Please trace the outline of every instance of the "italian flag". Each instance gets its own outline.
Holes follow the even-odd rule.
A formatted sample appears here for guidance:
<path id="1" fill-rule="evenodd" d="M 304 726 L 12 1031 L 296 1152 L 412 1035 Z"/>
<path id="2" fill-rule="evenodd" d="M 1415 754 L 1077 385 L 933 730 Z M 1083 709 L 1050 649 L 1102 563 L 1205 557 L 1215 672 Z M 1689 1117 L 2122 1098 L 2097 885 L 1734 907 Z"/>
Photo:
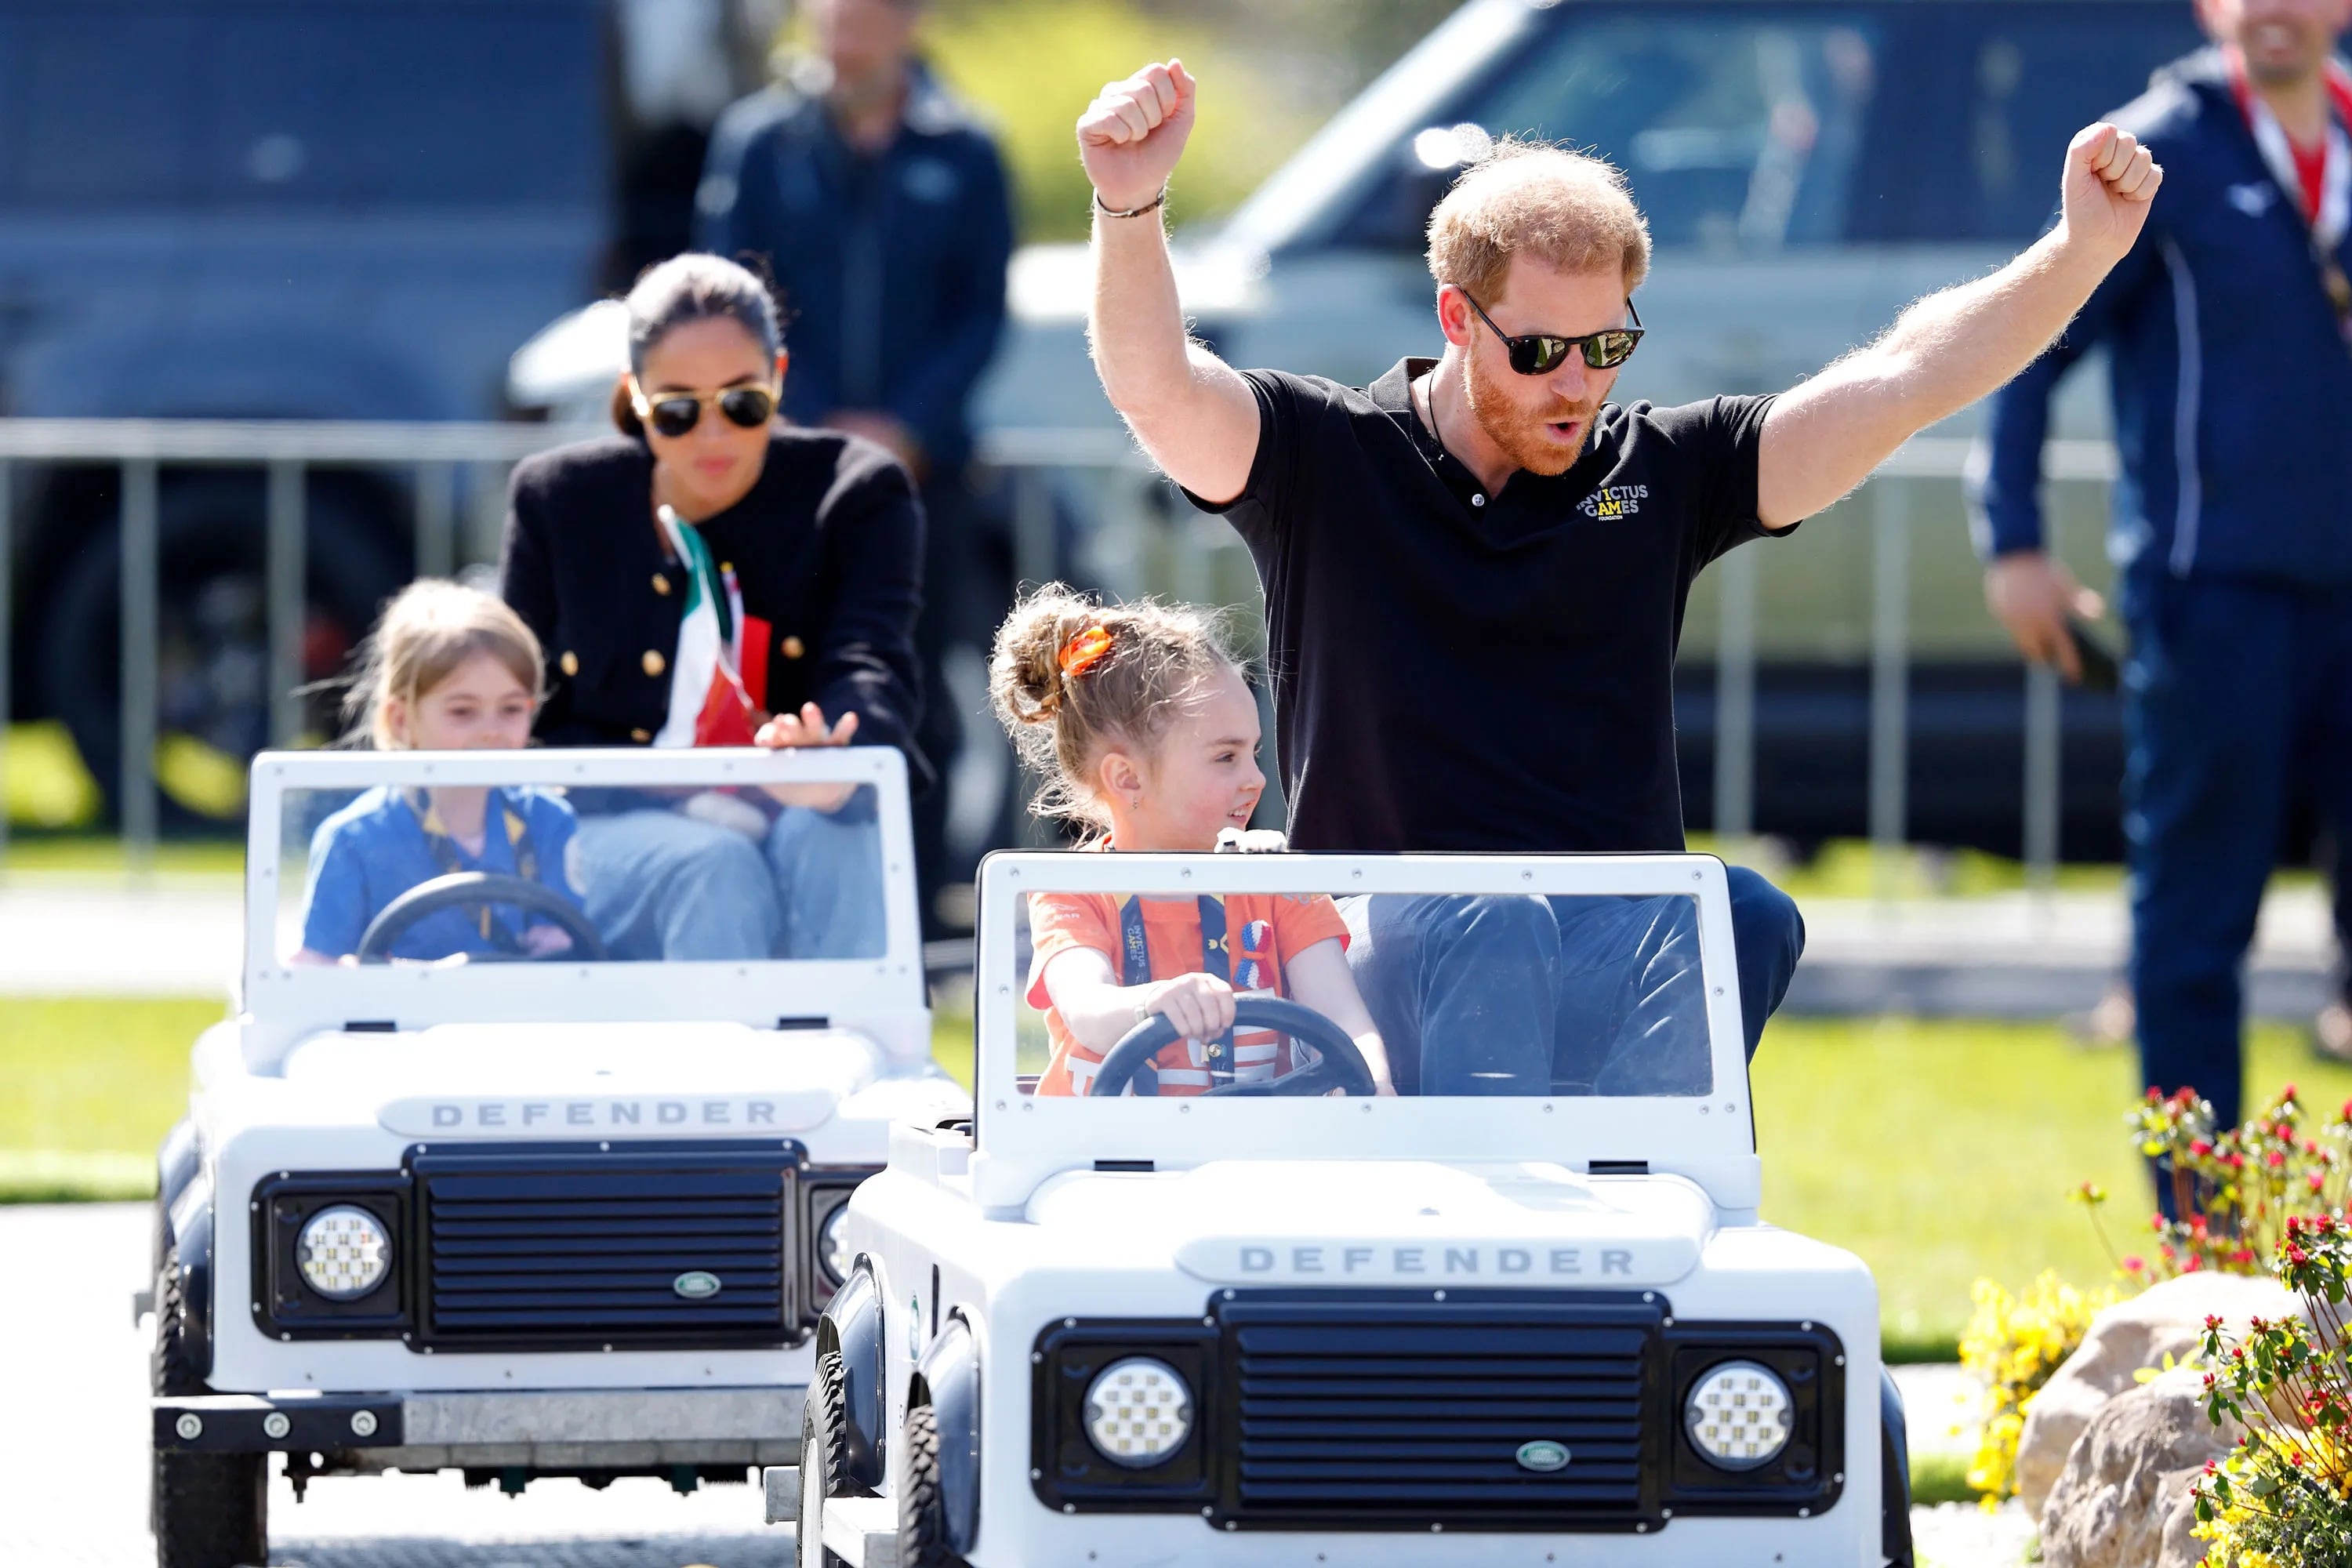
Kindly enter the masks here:
<path id="1" fill-rule="evenodd" d="M 686 567 L 687 587 L 677 647 L 670 664 L 671 686 L 667 720 L 651 742 L 655 747 L 748 746 L 752 743 L 754 703 L 742 678 L 745 621 L 740 594 L 730 575 L 721 575 L 698 530 L 666 505 L 656 514 L 673 552 Z"/>

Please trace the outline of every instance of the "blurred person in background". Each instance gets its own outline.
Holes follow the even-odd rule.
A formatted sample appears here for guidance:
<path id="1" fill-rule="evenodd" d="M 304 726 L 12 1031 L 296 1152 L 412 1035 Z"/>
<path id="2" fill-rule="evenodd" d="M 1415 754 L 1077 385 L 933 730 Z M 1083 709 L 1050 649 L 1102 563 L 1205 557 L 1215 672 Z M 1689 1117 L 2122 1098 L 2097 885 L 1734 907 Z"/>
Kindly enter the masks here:
<path id="1" fill-rule="evenodd" d="M 547 649 L 550 688 L 533 732 L 546 745 L 898 745 L 918 782 L 929 772 L 913 735 L 917 705 L 912 631 L 919 611 L 923 518 L 906 469 L 883 447 L 853 434 L 791 428 L 773 418 L 789 364 L 767 287 L 744 268 L 716 256 L 687 254 L 651 268 L 627 297 L 631 371 L 616 389 L 612 414 L 620 434 L 540 453 L 516 468 L 501 557 L 500 591 Z M 582 805 L 579 835 L 588 914 L 616 957 L 708 960 L 859 956 L 880 952 L 882 909 L 872 805 L 827 789 L 808 799 L 709 790 L 681 801 L 604 791 Z"/>
<path id="2" fill-rule="evenodd" d="M 2289 802 L 2306 790 L 2340 835 L 2352 826 L 2352 84 L 2332 55 L 2352 0 L 2198 0 L 2198 16 L 2215 45 L 2159 71 L 2147 94 L 2112 117 L 2152 149 L 2168 171 L 2167 198 L 2060 342 L 1994 400 L 1974 500 L 1989 604 L 2027 657 L 2080 678 L 2072 622 L 2101 614 L 2101 603 L 2046 551 L 2037 488 L 2053 387 L 2091 347 L 2107 347 L 2121 472 L 2109 541 L 2130 647 L 2124 679 L 2128 753 L 2124 795 L 2134 937 L 2128 973 L 2145 1083 L 2168 1092 L 2193 1085 L 2226 1126 L 2241 1118 L 2242 969 Z"/>
<path id="3" fill-rule="evenodd" d="M 757 258 L 770 268 L 792 322 L 795 369 L 785 388 L 783 411 L 793 422 L 848 431 L 886 447 L 918 478 L 928 520 L 926 574 L 934 595 L 915 633 L 928 700 L 919 741 L 943 773 L 961 747 L 964 725 L 941 677 L 942 654 L 953 644 L 984 647 L 1005 595 L 987 591 L 975 570 L 968 397 L 996 349 L 1003 328 L 1013 223 L 1007 179 L 996 144 L 969 110 L 944 91 L 916 51 L 920 0 L 812 0 L 807 9 L 816 53 L 788 80 L 733 105 L 715 130 L 698 201 L 698 245 L 719 255 Z M 915 816 L 925 930 L 937 931 L 947 803 L 943 788 L 919 798 Z"/>

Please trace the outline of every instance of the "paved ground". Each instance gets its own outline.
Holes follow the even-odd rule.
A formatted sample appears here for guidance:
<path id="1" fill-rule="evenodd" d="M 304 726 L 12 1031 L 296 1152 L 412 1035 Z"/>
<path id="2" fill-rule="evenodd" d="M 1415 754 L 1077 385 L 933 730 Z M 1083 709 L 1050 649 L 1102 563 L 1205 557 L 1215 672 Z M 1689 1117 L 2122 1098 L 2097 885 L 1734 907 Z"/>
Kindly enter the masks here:
<path id="1" fill-rule="evenodd" d="M 143 1205 L 0 1208 L 0 1353 L 6 1356 L 7 1418 L 0 1426 L 0 1562 L 13 1568 L 140 1568 L 155 1561 L 146 1525 L 145 1424 L 147 1330 L 131 1326 L 129 1299 L 145 1268 L 149 1219 Z M 721 1486 L 682 1499 L 655 1480 L 623 1480 L 599 1494 L 565 1480 L 538 1483 L 520 1498 L 466 1489 L 457 1477 L 398 1477 L 319 1481 L 299 1507 L 281 1479 L 271 1495 L 273 1563 L 339 1568 L 781 1568 L 791 1557 L 790 1530 L 764 1526 L 756 1489 Z"/>
<path id="2" fill-rule="evenodd" d="M 149 1220 L 143 1205 L 0 1207 L 0 1345 L 7 1357 L 8 1418 L 0 1431 L 0 1563 L 26 1568 L 139 1568 L 154 1561 L 145 1524 L 145 1329 L 131 1325 L 128 1300 L 145 1268 Z M 621 1481 L 599 1494 L 567 1481 L 538 1482 L 520 1499 L 467 1489 L 456 1477 L 397 1477 L 319 1481 L 299 1507 L 281 1479 L 272 1494 L 273 1564 L 334 1568 L 782 1568 L 792 1550 L 789 1529 L 764 1527 L 755 1489 L 723 1486 L 681 1499 L 655 1480 Z M 2030 1530 L 2021 1515 L 1949 1508 L 1916 1510 L 1914 1523 L 1932 1568 L 2012 1568 Z M 1952 1368 L 1902 1370 L 1916 1444 L 1949 1447 L 1967 1412 L 1968 1387 Z"/>
<path id="3" fill-rule="evenodd" d="M 32 873 L 12 873 L 0 887 L 0 994 L 54 995 L 111 994 L 190 996 L 227 994 L 242 963 L 241 884 L 232 878 L 159 877 L 143 886 Z"/>

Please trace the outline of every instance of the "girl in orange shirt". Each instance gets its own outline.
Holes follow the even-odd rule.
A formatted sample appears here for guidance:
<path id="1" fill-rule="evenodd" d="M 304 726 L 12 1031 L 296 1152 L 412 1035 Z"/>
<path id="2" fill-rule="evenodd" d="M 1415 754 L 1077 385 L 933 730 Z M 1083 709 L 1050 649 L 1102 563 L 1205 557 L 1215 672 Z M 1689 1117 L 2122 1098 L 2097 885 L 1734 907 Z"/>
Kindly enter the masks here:
<path id="1" fill-rule="evenodd" d="M 1020 601 L 997 635 L 991 671 L 993 701 L 1024 762 L 1045 782 L 1032 809 L 1096 828 L 1085 849 L 1101 851 L 1210 851 L 1223 833 L 1244 829 L 1265 784 L 1257 763 L 1259 713 L 1241 668 L 1211 616 L 1191 607 L 1142 604 L 1101 605 L 1053 584 Z M 1357 1042 L 1382 1094 L 1394 1093 L 1383 1047 L 1345 963 L 1346 925 L 1328 896 L 1280 894 L 1165 899 L 1089 894 L 1033 894 L 1028 904 L 1034 944 L 1028 1000 L 1045 1011 L 1053 1056 L 1036 1092 L 1084 1095 L 1110 1047 L 1154 1014 L 1165 1015 L 1182 1033 L 1134 1083 L 1135 1093 L 1200 1094 L 1222 1083 L 1265 1080 L 1290 1069 L 1289 1047 L 1277 1035 L 1233 1031 L 1236 996 L 1287 996 L 1329 1017 Z"/>

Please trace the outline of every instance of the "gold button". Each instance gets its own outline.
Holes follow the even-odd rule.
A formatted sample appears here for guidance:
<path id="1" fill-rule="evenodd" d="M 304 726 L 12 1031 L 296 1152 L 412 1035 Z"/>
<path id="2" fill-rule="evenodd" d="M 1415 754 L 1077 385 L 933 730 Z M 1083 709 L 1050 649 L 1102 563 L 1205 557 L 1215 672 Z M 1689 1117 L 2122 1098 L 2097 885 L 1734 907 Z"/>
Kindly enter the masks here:
<path id="1" fill-rule="evenodd" d="M 635 742 L 640 743 L 646 743 L 653 738 L 650 731 L 642 728 L 635 728 L 631 731 L 631 739 Z"/>
<path id="2" fill-rule="evenodd" d="M 719 568 L 721 574 L 731 574 L 734 570 L 731 562 L 721 562 Z"/>
<path id="3" fill-rule="evenodd" d="M 662 675 L 667 667 L 667 662 L 660 651 L 648 649 L 644 655 L 641 661 L 645 673 L 649 677 L 656 678 Z"/>
<path id="4" fill-rule="evenodd" d="M 579 660 L 575 652 L 567 649 L 562 654 L 559 663 L 562 673 L 568 677 L 577 676 L 579 668 Z"/>
<path id="5" fill-rule="evenodd" d="M 671 593 L 671 584 L 666 574 L 656 573 L 651 579 L 653 590 L 658 595 L 666 596 Z"/>
<path id="6" fill-rule="evenodd" d="M 805 647 L 803 640 L 793 636 L 786 636 L 780 645 L 781 651 L 787 659 L 799 659 L 804 655 Z"/>

